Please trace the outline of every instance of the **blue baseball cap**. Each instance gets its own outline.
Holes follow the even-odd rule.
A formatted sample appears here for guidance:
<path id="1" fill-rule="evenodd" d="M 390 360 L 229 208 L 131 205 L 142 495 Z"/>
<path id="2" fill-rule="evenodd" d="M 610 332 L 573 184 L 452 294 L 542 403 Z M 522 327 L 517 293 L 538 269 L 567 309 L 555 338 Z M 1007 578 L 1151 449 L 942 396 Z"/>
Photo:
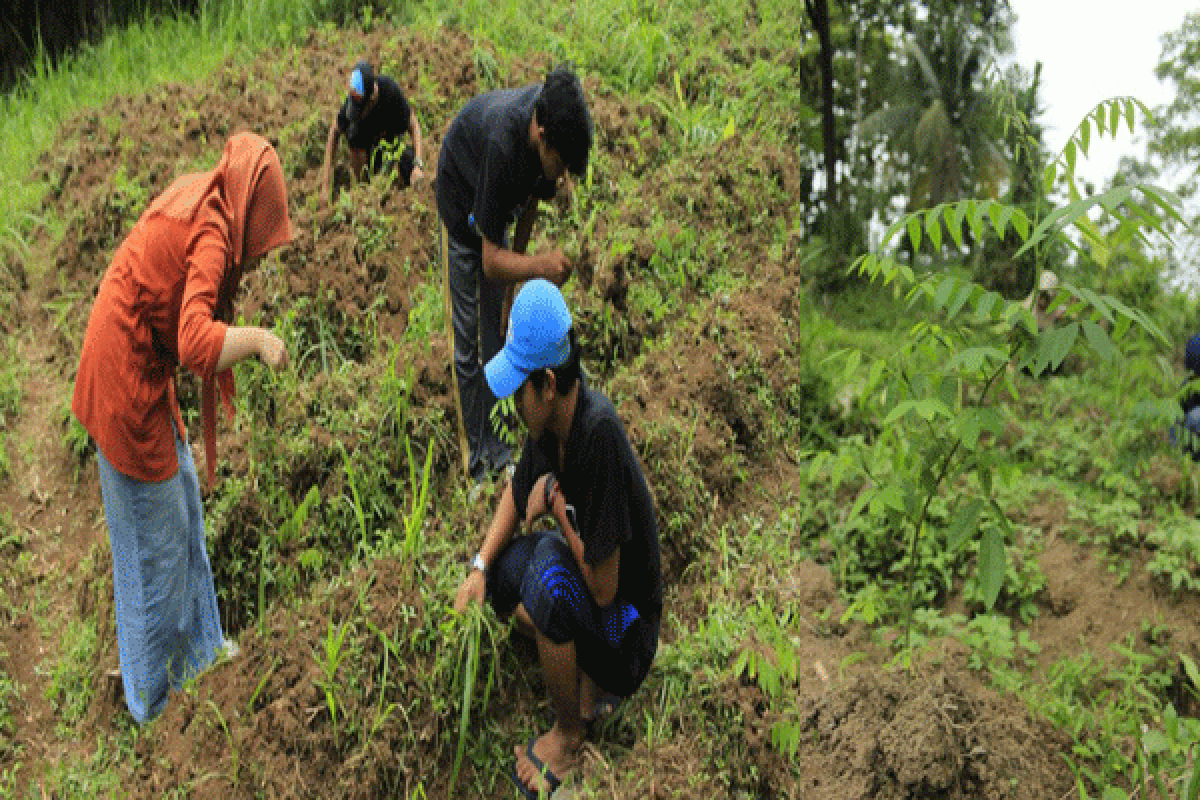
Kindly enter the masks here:
<path id="1" fill-rule="evenodd" d="M 349 80 L 349 86 L 350 90 L 348 116 L 351 121 L 355 121 L 362 114 L 363 107 L 373 92 L 374 84 L 374 72 L 369 62 L 363 60 L 356 63 Z"/>
<path id="2" fill-rule="evenodd" d="M 515 298 L 510 314 L 505 346 L 485 367 L 485 374 L 489 387 L 498 399 L 506 398 L 517 391 L 531 372 L 541 369 L 559 367 L 566 363 L 570 355 L 569 333 L 573 322 L 561 292 L 553 283 L 543 279 L 536 279 L 526 283 Z"/>

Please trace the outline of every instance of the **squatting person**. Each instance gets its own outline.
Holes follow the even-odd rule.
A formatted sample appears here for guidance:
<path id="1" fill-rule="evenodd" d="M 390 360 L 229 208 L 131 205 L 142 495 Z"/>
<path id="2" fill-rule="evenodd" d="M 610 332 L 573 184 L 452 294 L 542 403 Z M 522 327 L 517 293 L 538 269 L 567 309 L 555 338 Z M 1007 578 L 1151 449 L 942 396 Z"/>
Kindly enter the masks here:
<path id="1" fill-rule="evenodd" d="M 503 338 L 503 309 L 507 290 L 520 282 L 541 277 L 561 286 L 572 273 L 572 264 L 559 248 L 533 254 L 525 254 L 540 199 L 552 199 L 565 172 L 582 175 L 587 165 L 592 139 L 591 119 L 580 82 L 570 70 L 561 66 L 548 74 L 543 84 L 482 94 L 469 101 L 450 125 L 442 144 L 437 168 L 436 197 L 442 224 L 442 256 L 453 330 L 456 395 L 465 467 L 472 478 L 479 481 L 488 471 L 498 471 L 511 461 L 511 452 L 491 423 L 495 399 L 484 380 L 482 366 L 500 350 Z M 507 229 L 515 221 L 510 249 Z"/>
<path id="2" fill-rule="evenodd" d="M 653 500 L 641 468 L 611 401 L 585 384 L 569 312 L 558 288 L 541 279 L 527 282 L 514 299 L 505 348 L 485 366 L 486 379 L 497 398 L 515 395 L 515 407 L 529 435 L 468 575 L 457 591 L 455 609 L 488 598 L 499 614 L 514 614 L 519 627 L 534 635 L 556 722 L 550 731 L 517 747 L 513 779 L 527 797 L 554 790 L 563 774 L 573 766 L 602 692 L 626 698 L 642 684 L 656 653 L 662 606 L 660 549 Z M 523 521 L 527 529 L 546 514 L 551 515 L 557 530 L 518 534 Z"/>
<path id="3" fill-rule="evenodd" d="M 396 159 L 397 173 L 402 186 L 412 185 L 424 179 L 423 145 L 420 125 L 416 114 L 403 91 L 393 79 L 384 75 L 376 76 L 370 62 L 364 60 L 357 62 L 350 76 L 347 97 L 331 123 L 320 178 L 320 197 L 323 204 L 332 198 L 332 166 L 339 138 L 345 137 L 349 151 L 352 176 L 356 181 L 389 166 L 389 152 L 393 152 L 404 135 L 411 134 L 412 142 Z"/>
<path id="4" fill-rule="evenodd" d="M 276 370 L 289 360 L 283 341 L 265 328 L 231 326 L 234 299 L 243 272 L 253 269 L 267 252 L 292 240 L 283 172 L 276 152 L 264 138 L 245 132 L 231 138 L 213 171 L 182 176 L 153 201 L 116 252 L 102 280 L 89 318 L 74 388 L 72 411 L 96 443 L 103 501 L 112 551 L 119 658 L 126 705 L 140 724 L 164 709 L 169 687 L 176 688 L 232 648 L 223 635 L 208 557 L 198 479 L 176 397 L 175 374 L 180 365 L 202 378 L 202 414 L 208 483 L 214 482 L 216 395 L 219 386 L 227 411 L 232 412 L 232 365 L 255 354 Z"/>

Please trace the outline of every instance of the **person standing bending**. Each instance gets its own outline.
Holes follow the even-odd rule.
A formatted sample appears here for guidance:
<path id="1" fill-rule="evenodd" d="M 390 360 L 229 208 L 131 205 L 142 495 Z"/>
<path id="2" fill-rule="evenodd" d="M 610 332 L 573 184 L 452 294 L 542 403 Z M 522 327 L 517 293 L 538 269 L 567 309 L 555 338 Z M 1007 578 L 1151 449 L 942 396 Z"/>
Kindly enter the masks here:
<path id="1" fill-rule="evenodd" d="M 74 387 L 72 411 L 96 443 L 102 496 L 112 550 L 119 659 L 127 708 L 139 724 L 155 716 L 165 708 L 169 688 L 177 688 L 233 647 L 224 640 L 206 545 L 200 488 L 174 388 L 177 368 L 182 365 L 203 380 L 202 412 L 208 483 L 214 483 L 216 395 L 219 385 L 228 412 L 233 389 L 231 366 L 255 354 L 274 370 L 286 366 L 289 357 L 281 339 L 264 328 L 231 326 L 234 299 L 242 274 L 254 268 L 267 252 L 293 239 L 283 173 L 276 151 L 260 136 L 244 133 L 231 137 L 215 170 L 180 177 L 149 206 L 115 254 L 103 278 L 89 318 Z"/>
<path id="2" fill-rule="evenodd" d="M 467 577 L 458 589 L 453 606 L 459 610 L 488 598 L 500 615 L 514 614 L 519 627 L 533 634 L 556 718 L 553 729 L 515 749 L 514 782 L 527 798 L 553 792 L 564 773 L 575 765 L 588 722 L 595 717 L 601 690 L 622 699 L 632 694 L 645 679 L 657 650 L 662 604 L 660 547 L 653 500 L 641 468 L 611 401 L 585 384 L 569 312 L 557 287 L 539 278 L 525 284 L 514 301 L 506 344 L 486 366 L 486 380 L 497 397 L 515 396 L 516 411 L 530 434 Z M 551 515 L 558 530 L 519 535 L 519 528 Z"/>
<path id="3" fill-rule="evenodd" d="M 453 329 L 455 374 L 461 437 L 466 439 L 465 465 L 470 476 L 478 481 L 490 470 L 501 470 L 511 459 L 511 454 L 489 419 L 496 400 L 483 378 L 483 365 L 501 349 L 505 291 L 523 281 L 541 277 L 561 286 L 572 273 L 572 265 L 559 248 L 533 254 L 525 254 L 540 200 L 553 199 L 563 173 L 584 174 L 592 142 L 592 123 L 581 85 L 571 70 L 561 66 L 550 73 L 542 85 L 484 93 L 469 101 L 449 127 L 440 149 L 436 185 L 437 204 L 443 227 L 442 253 Z M 511 248 L 507 229 L 515 222 Z"/>

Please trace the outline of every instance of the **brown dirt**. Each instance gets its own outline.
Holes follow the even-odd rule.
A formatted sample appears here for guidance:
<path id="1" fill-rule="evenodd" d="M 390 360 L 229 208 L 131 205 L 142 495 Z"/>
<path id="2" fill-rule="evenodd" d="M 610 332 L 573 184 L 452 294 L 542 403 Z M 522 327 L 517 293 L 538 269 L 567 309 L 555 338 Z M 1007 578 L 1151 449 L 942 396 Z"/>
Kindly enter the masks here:
<path id="1" fill-rule="evenodd" d="M 68 753 L 87 754 L 96 738 L 116 731 L 122 707 L 117 685 L 103 681 L 87 718 L 72 739 L 59 737 L 42 667 L 58 657 L 58 632 L 37 622 L 94 615 L 102 622 L 96 674 L 115 668 L 111 576 L 95 471 L 89 459 L 77 468 L 64 451 L 62 415 L 90 302 L 109 257 L 145 202 L 182 171 L 208 166 L 227 135 L 243 128 L 271 132 L 284 159 L 298 236 L 276 273 L 247 276 L 242 310 L 269 319 L 287 298 L 310 297 L 336 327 L 373 308 L 385 337 L 405 331 L 414 288 L 429 280 L 436 263 L 436 212 L 429 187 L 399 193 L 374 185 L 351 188 L 347 211 L 320 212 L 312 202 L 329 118 L 340 99 L 339 71 L 348 51 L 372 53 L 390 74 L 426 76 L 412 98 L 422 114 L 429 162 L 435 160 L 440 132 L 463 100 L 479 90 L 470 37 L 449 30 L 440 42 L 382 28 L 371 34 L 315 33 L 294 51 L 264 55 L 249 66 L 227 66 L 198 86 L 167 86 L 84 113 L 67 125 L 40 169 L 52 186 L 43 212 L 68 221 L 62 241 L 43 229 L 33 246 L 55 265 L 43 279 L 32 275 L 20 317 L 29 329 L 54 333 L 19 337 L 20 355 L 32 366 L 20 417 L 8 436 L 27 451 L 20 475 L 0 491 L 23 539 L 21 569 L 0 568 L 14 617 L 0 629 L 0 652 L 22 691 L 13 743 L 25 764 L 53 764 Z M 625 314 L 623 329 L 595 335 L 599 374 L 607 379 L 649 473 L 661 513 L 686 519 L 664 535 L 669 605 L 679 610 L 664 632 L 669 641 L 684 641 L 705 611 L 710 590 L 690 567 L 713 554 L 708 537 L 722 521 L 776 513 L 794 478 L 783 434 L 745 382 L 748 374 L 777 399 L 806 375 L 787 339 L 794 335 L 800 279 L 767 256 L 773 221 L 786 220 L 803 171 L 788 154 L 740 135 L 664 176 L 656 173 L 665 121 L 654 108 L 592 87 L 599 145 L 623 169 L 648 178 L 645 202 L 624 204 L 618 219 L 601 220 L 581 250 L 580 283 L 591 290 L 580 317 L 590 326 L 605 304 L 623 313 L 631 283 L 646 279 L 655 245 L 645 235 L 653 208 L 728 235 L 724 254 L 734 269 L 755 277 L 754 288 L 723 299 L 676 329 L 672 348 L 645 353 L 645 344 L 661 332 L 651 320 Z M 825 622 L 841 613 L 829 570 L 812 563 L 780 575 L 759 564 L 746 566 L 741 592 L 749 597 L 765 587 L 804 616 L 809 630 L 795 641 L 803 671 L 794 690 L 805 715 L 796 769 L 769 745 L 770 717 L 759 688 L 721 674 L 695 676 L 713 688 L 704 719 L 647 743 L 636 721 L 587 770 L 608 797 L 762 797 L 863 798 L 1062 797 L 1071 786 L 1062 736 L 1031 717 L 1021 703 L 982 686 L 948 642 L 943 663 L 900 675 L 881 667 L 889 658 L 859 630 Z M 194 691 L 174 696 L 162 721 L 136 743 L 142 767 L 122 787 L 134 797 L 154 797 L 189 783 L 198 797 L 402 797 L 421 780 L 432 797 L 444 797 L 449 766 L 436 744 L 445 725 L 422 692 L 435 657 L 404 667 L 403 712 L 386 717 L 368 746 L 348 752 L 325 699 L 315 658 L 331 624 L 352 623 L 354 655 L 370 680 L 343 698 L 353 715 L 377 702 L 376 674 L 387 657 L 380 637 L 365 630 L 365 621 L 397 640 L 425 613 L 411 567 L 385 561 L 293 609 L 273 609 L 261 628 L 241 631 L 242 656 L 207 673 Z M 1099 649 L 1125 635 L 1154 607 L 1196 654 L 1195 602 L 1171 606 L 1143 582 L 1121 585 L 1072 542 L 1054 538 L 1043 555 L 1049 610 L 1032 627 L 1046 663 L 1087 635 Z M 438 333 L 417 365 L 414 405 L 451 414 L 448 345 Z M 337 470 L 331 434 L 313 429 L 314 451 L 281 470 L 293 492 Z M 495 713 L 507 734 L 540 710 L 537 688 L 509 683 Z M 703 751 L 712 718 L 744 726 L 744 738 L 723 754 Z M 223 468 L 236 472 L 247 460 L 245 433 L 222 438 Z M 548 58 L 510 64 L 513 84 L 539 75 Z M 277 409 L 278 425 L 304 426 L 302 399 Z M 453 491 L 452 460 L 439 453 L 438 490 Z M 654 698 L 638 696 L 629 718 L 652 716 Z M 1037 519 L 1050 531 L 1065 518 L 1050 507 Z M 396 753 L 418 741 L 420 762 L 402 762 Z M 632 241 L 614 256 L 600 245 L 620 236 Z M 854 652 L 866 655 L 841 675 L 838 667 Z M 433 535 L 454 536 L 449 523 L 435 522 Z M 48 302 L 62 309 L 63 327 L 54 325 Z M 489 796 L 511 796 L 502 778 Z M 363 231 L 387 234 L 365 247 Z M 813 412 L 841 425 L 829 406 Z M 618 371 L 644 354 L 638 370 Z M 0 768 L 14 763 L 0 748 Z"/>

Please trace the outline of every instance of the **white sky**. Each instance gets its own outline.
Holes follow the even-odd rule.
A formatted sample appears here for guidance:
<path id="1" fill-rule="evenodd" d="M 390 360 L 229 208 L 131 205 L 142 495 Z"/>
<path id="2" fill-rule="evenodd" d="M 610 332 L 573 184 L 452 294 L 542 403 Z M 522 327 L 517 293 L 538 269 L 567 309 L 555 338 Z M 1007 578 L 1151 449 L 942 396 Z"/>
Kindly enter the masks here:
<path id="1" fill-rule="evenodd" d="M 1153 74 L 1161 52 L 1161 35 L 1179 28 L 1187 12 L 1200 10 L 1200 0 L 1009 0 L 1017 18 L 1014 34 L 1017 60 L 1030 69 L 1038 59 L 1043 63 L 1042 98 L 1046 110 L 1042 120 L 1046 128 L 1045 145 L 1054 153 L 1058 153 L 1085 114 L 1101 101 L 1115 95 L 1133 95 L 1152 108 L 1171 100 L 1171 87 L 1159 83 Z M 1144 155 L 1144 135 L 1132 136 L 1126 127 L 1115 141 L 1107 136 L 1099 146 L 1093 134 L 1088 160 L 1077 161 L 1077 173 L 1100 187 L 1115 169 L 1119 157 L 1124 154 Z"/>

